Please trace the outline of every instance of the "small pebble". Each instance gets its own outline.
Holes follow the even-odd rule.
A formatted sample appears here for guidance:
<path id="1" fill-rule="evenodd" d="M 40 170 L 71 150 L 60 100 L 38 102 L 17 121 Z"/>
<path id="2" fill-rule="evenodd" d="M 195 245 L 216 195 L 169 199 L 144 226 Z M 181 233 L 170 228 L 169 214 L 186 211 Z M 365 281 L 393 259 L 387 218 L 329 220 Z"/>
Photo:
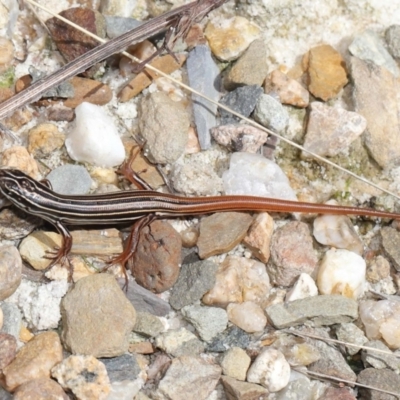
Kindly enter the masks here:
<path id="1" fill-rule="evenodd" d="M 250 301 L 246 301 L 242 303 L 231 303 L 227 306 L 227 310 L 229 321 L 245 331 L 249 333 L 259 332 L 263 331 L 267 323 L 267 319 L 261 307 L 255 303 Z"/>
<path id="2" fill-rule="evenodd" d="M 308 89 L 314 96 L 325 101 L 329 100 L 337 96 L 342 89 L 348 82 L 344 59 L 342 57 L 332 46 L 324 44 L 313 48 L 303 57 L 303 64 L 308 74 L 309 84 Z"/>
<path id="3" fill-rule="evenodd" d="M 288 179 L 280 167 L 275 163 L 258 154 L 238 153 L 233 153 L 230 160 L 229 170 L 224 172 L 223 177 L 224 188 L 225 194 L 262 196 L 292 200 L 297 200 L 296 194 L 291 187 Z"/>
<path id="4" fill-rule="evenodd" d="M 265 265 L 259 262 L 242 257 L 230 256 L 219 266 L 216 276 L 216 281 L 215 285 L 203 298 L 203 303 L 210 305 L 225 307 L 230 303 L 241 303 L 245 301 L 251 301 L 257 304 L 261 304 L 265 301 L 269 294 L 270 288 L 270 280 L 265 268 Z"/>
<path id="5" fill-rule="evenodd" d="M 121 164 L 125 157 L 125 151 L 116 126 L 113 121 L 104 111 L 101 107 L 88 103 L 84 102 L 77 107 L 75 111 L 76 115 L 75 125 L 68 135 L 65 143 L 69 156 L 76 161 L 83 162 L 87 162 L 99 166 L 110 167 Z"/>
<path id="6" fill-rule="evenodd" d="M 367 337 L 365 336 L 363 331 L 357 326 L 353 323 L 342 323 L 337 327 L 336 332 L 337 339 L 354 345 L 358 344 L 362 346 L 368 341 Z M 346 350 L 348 354 L 353 355 L 360 351 L 360 347 L 354 346 L 346 346 Z"/>
<path id="7" fill-rule="evenodd" d="M 234 212 L 226 212 L 224 213 L 216 213 L 202 219 L 200 223 L 200 234 L 197 243 L 199 257 L 203 259 L 207 258 L 213 255 L 222 254 L 227 252 L 234 248 L 245 236 L 253 220 L 249 214 Z"/>
<path id="8" fill-rule="evenodd" d="M 10 245 L 0 246 L 0 300 L 6 299 L 12 295 L 16 290 L 19 286 L 21 282 L 22 268 L 22 262 L 21 257 L 18 251 L 15 247 Z"/>
<path id="9" fill-rule="evenodd" d="M 366 263 L 362 257 L 350 251 L 342 249 L 332 249 L 327 251 L 322 261 L 318 272 L 317 285 L 321 294 L 339 294 L 351 298 L 356 299 L 363 295 L 365 287 Z"/>
<path id="10" fill-rule="evenodd" d="M 38 125 L 29 131 L 28 142 L 28 151 L 36 157 L 41 157 L 49 155 L 56 150 L 60 149 L 64 143 L 65 137 L 57 128 L 54 124 L 46 123 Z"/>
<path id="11" fill-rule="evenodd" d="M 158 317 L 146 312 L 138 312 L 136 316 L 136 322 L 133 331 L 147 337 L 154 337 L 160 334 L 164 329 L 164 325 Z"/>
<path id="12" fill-rule="evenodd" d="M 106 400 L 106 399 L 110 391 L 110 382 L 104 364 L 92 356 L 76 355 L 71 355 L 53 368 L 51 372 L 53 378 L 55 378 L 62 387 L 71 391 L 78 399 L 85 400 L 93 400 L 91 399 Z"/>
<path id="13" fill-rule="evenodd" d="M 285 387 L 289 383 L 290 373 L 290 366 L 281 352 L 274 349 L 265 348 L 257 357 L 250 367 L 250 368 L 247 374 L 247 382 L 258 383 L 267 388 L 268 392 L 277 392 Z"/>
<path id="14" fill-rule="evenodd" d="M 225 393 L 228 399 L 236 400 L 245 399 L 262 399 L 268 396 L 268 391 L 262 386 L 256 384 L 245 382 L 240 381 L 235 379 L 228 376 L 222 376 L 221 380 L 225 390 Z"/>
<path id="15" fill-rule="evenodd" d="M 289 123 L 289 115 L 287 111 L 278 100 L 271 96 L 267 94 L 262 94 L 259 99 L 256 105 L 253 116 L 254 116 L 254 119 L 262 125 L 270 129 L 279 133 L 283 132 L 287 127 Z"/>
<path id="16" fill-rule="evenodd" d="M 211 50 L 216 57 L 222 61 L 231 61 L 237 59 L 260 34 L 260 28 L 245 18 L 239 16 L 229 19 L 214 19 L 207 24 L 204 34 L 206 37 Z"/>
<path id="17" fill-rule="evenodd" d="M 37 335 L 20 349 L 16 357 L 8 366 L 3 369 L 4 381 L 6 389 L 12 391 L 20 385 L 34 379 L 43 378 L 49 378 L 51 368 L 62 361 L 63 357 L 61 343 L 57 332 L 48 331 Z"/>
<path id="18" fill-rule="evenodd" d="M 285 299 L 286 302 L 297 300 L 312 296 L 318 296 L 318 289 L 315 282 L 311 277 L 311 276 L 305 273 L 301 273 L 298 279 L 293 286 L 287 293 Z"/>
<path id="19" fill-rule="evenodd" d="M 251 358 L 247 355 L 246 351 L 238 347 L 233 347 L 225 352 L 221 360 L 221 365 L 223 374 L 235 379 L 242 381 L 245 381 L 247 372 L 251 362 Z"/>
<path id="20" fill-rule="evenodd" d="M 356 231 L 355 230 L 349 217 L 345 216 L 322 215 L 314 219 L 313 226 L 313 236 L 321 244 L 351 251 L 359 255 L 362 255 L 364 248 L 363 244 Z"/>
<path id="21" fill-rule="evenodd" d="M 232 347 L 238 347 L 243 349 L 247 349 L 250 343 L 251 336 L 233 324 L 232 326 L 227 329 L 215 338 L 213 340 L 207 347 L 207 351 L 214 352 L 224 352 L 228 349 Z"/>
<path id="22" fill-rule="evenodd" d="M 206 307 L 195 305 L 191 306 L 187 306 L 181 309 L 183 315 L 195 328 L 202 340 L 209 342 L 218 334 L 222 332 L 226 329 L 228 322 L 228 316 L 226 311 L 220 308 L 212 307 Z"/>
<path id="23" fill-rule="evenodd" d="M 14 146 L 3 151 L 2 154 L 1 166 L 8 168 L 18 169 L 24 172 L 30 176 L 35 179 L 39 179 L 39 171 L 37 162 L 34 159 L 28 152 L 26 148 L 21 146 Z"/>
<path id="24" fill-rule="evenodd" d="M 300 83 L 295 80 L 290 78 L 284 73 L 278 69 L 272 72 L 265 80 L 264 85 L 264 90 L 266 94 L 275 95 L 279 96 L 279 101 L 283 104 L 291 105 L 297 107 L 304 108 L 308 106 L 309 102 L 309 93 Z"/>
<path id="25" fill-rule="evenodd" d="M 46 177 L 50 182 L 53 190 L 58 193 L 62 194 L 73 195 L 81 195 L 88 194 L 90 190 L 92 184 L 92 180 L 86 168 L 79 165 L 66 164 L 53 169 Z"/>

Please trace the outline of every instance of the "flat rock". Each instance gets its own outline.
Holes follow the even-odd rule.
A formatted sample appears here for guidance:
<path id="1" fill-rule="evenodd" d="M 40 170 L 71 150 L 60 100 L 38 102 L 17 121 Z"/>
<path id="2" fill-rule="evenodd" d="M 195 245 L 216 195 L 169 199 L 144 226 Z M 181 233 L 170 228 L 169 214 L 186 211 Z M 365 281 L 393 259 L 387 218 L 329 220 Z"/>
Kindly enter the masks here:
<path id="1" fill-rule="evenodd" d="M 221 379 L 223 386 L 224 386 L 225 394 L 228 400 L 252 400 L 257 399 L 262 400 L 268 398 L 269 393 L 266 388 L 259 385 L 253 383 L 243 382 L 228 376 L 223 376 Z"/>
<path id="2" fill-rule="evenodd" d="M 187 264 L 183 264 L 180 270 L 179 277 L 171 291 L 169 302 L 174 309 L 178 310 L 199 300 L 200 300 L 203 295 L 214 286 L 216 277 L 215 276 L 218 266 L 211 261 L 207 260 L 203 261 Z"/>
<path id="3" fill-rule="evenodd" d="M 393 265 L 397 271 L 400 271 L 400 249 L 398 245 L 400 238 L 400 232 L 393 228 L 389 227 L 385 227 L 380 230 L 382 241 L 382 245 L 384 249 L 386 255 Z"/>
<path id="4" fill-rule="evenodd" d="M 383 390 L 393 393 L 393 394 L 384 393 L 371 389 L 360 387 L 359 390 L 359 394 L 370 400 L 393 400 L 397 399 L 400 392 L 400 378 L 398 374 L 391 370 L 387 369 L 382 369 L 366 368 L 360 372 L 357 378 L 357 382 L 364 385 L 367 385 Z"/>
<path id="5" fill-rule="evenodd" d="M 341 55 L 331 46 L 325 44 L 312 48 L 303 58 L 303 64 L 308 73 L 309 83 L 308 88 L 311 93 L 316 97 L 326 101 L 337 96 L 341 90 L 348 82 L 345 62 Z"/>
<path id="6" fill-rule="evenodd" d="M 21 348 L 16 357 L 8 366 L 3 369 L 4 377 L 4 381 L 7 389 L 12 391 L 17 387 L 22 384 L 38 378 L 49 378 L 51 368 L 63 360 L 62 348 L 59 336 L 56 332 L 49 331 L 37 335 Z"/>
<path id="7" fill-rule="evenodd" d="M 135 357 L 129 354 L 125 354 L 118 357 L 109 358 L 105 358 L 99 359 L 104 365 L 106 368 L 108 377 L 111 382 L 133 381 L 137 378 L 141 371 L 140 367 Z"/>
<path id="8" fill-rule="evenodd" d="M 254 85 L 261 86 L 268 73 L 267 51 L 265 43 L 263 39 L 255 39 L 236 62 L 229 71 L 224 80 L 224 85 L 227 90 L 232 90 L 241 86 Z"/>
<path id="9" fill-rule="evenodd" d="M 85 354 L 100 357 L 112 357 L 120 355 L 128 350 L 129 342 L 129 335 L 135 324 L 136 316 L 135 310 L 115 281 L 113 276 L 106 274 L 97 274 L 80 279 L 75 286 L 64 298 L 61 305 L 63 328 L 61 336 L 65 347 L 74 354 Z"/>
<path id="10" fill-rule="evenodd" d="M 54 191 L 61 194 L 77 195 L 81 195 L 88 194 L 89 191 L 93 182 L 86 168 L 79 165 L 65 164 L 51 171 L 46 177 L 50 182 Z"/>
<path id="11" fill-rule="evenodd" d="M 400 139 L 398 133 L 400 124 L 399 117 L 399 105 L 396 97 L 399 90 L 399 84 L 396 78 L 387 69 L 361 60 L 352 56 L 350 63 L 351 69 L 351 73 L 354 83 L 354 88 L 353 95 L 355 106 L 355 111 L 364 117 L 367 122 L 367 128 L 365 134 L 365 144 L 374 160 L 383 168 L 387 168 L 400 164 Z"/>
<path id="12" fill-rule="evenodd" d="M 221 367 L 211 364 L 200 358 L 185 356 L 177 358 L 173 359 L 171 364 L 166 373 L 160 382 L 157 391 L 158 394 L 167 398 L 172 398 L 176 400 L 186 400 L 189 393 L 196 393 L 196 398 L 201 399 L 205 399 L 209 396 L 216 386 L 219 380 L 221 373 Z M 185 388 L 184 392 L 181 388 Z"/>
<path id="13" fill-rule="evenodd" d="M 318 259 L 315 251 L 313 248 L 313 240 L 311 234 L 307 225 L 302 222 L 292 221 L 275 231 L 272 237 L 271 248 L 271 256 L 267 266 L 268 273 L 271 279 L 276 285 L 285 286 L 291 286 L 301 273 L 306 273 L 312 276 L 317 266 Z"/>
<path id="14" fill-rule="evenodd" d="M 212 58 L 209 47 L 205 45 L 198 45 L 189 54 L 186 65 L 189 83 L 190 87 L 199 92 L 216 101 L 219 99 L 219 76 L 220 72 L 218 67 Z M 193 93 L 191 94 L 193 111 L 193 116 L 201 149 L 203 150 L 208 149 L 211 145 L 210 129 L 216 125 L 216 116 L 217 106 L 213 104 L 201 97 Z"/>
<path id="15" fill-rule="evenodd" d="M 146 143 L 145 146 L 148 150 L 151 161 L 162 164 L 175 162 L 183 153 L 188 140 L 188 132 L 190 124 L 189 116 L 183 104 L 171 100 L 168 95 L 162 92 L 156 92 L 150 94 L 143 98 L 140 104 L 139 121 L 139 129 Z M 171 132 L 174 132 L 174 137 L 171 141 Z"/>
<path id="16" fill-rule="evenodd" d="M 216 213 L 208 217 L 202 218 L 200 225 L 200 235 L 197 243 L 199 251 L 199 258 L 207 258 L 213 255 L 220 254 L 227 252 L 236 246 L 244 237 L 253 220 L 249 214 L 234 212 L 227 212 L 225 213 Z"/>
<path id="17" fill-rule="evenodd" d="M 362 115 L 342 109 L 328 106 L 320 102 L 312 102 L 305 140 L 303 145 L 305 149 L 321 156 L 333 157 L 348 149 L 351 143 L 359 137 L 365 130 L 367 126 L 367 121 Z M 309 157 L 307 153 L 303 152 L 302 157 Z"/>
<path id="18" fill-rule="evenodd" d="M 221 360 L 221 365 L 224 376 L 225 375 L 236 380 L 242 381 L 246 381 L 246 374 L 251 362 L 251 358 L 246 352 L 246 351 L 238 347 L 233 347 L 225 352 Z"/>
<path id="19" fill-rule="evenodd" d="M 315 326 L 330 325 L 354 321 L 358 316 L 358 307 L 356 301 L 339 295 L 320 295 L 285 303 L 274 304 L 266 308 L 266 313 L 269 319 L 274 326 L 279 329 L 300 325 L 307 321 L 311 321 Z"/>
<path id="20" fill-rule="evenodd" d="M 288 125 L 289 121 L 289 115 L 287 111 L 278 100 L 271 96 L 266 94 L 262 94 L 259 98 L 254 111 L 254 119 L 261 124 L 266 127 L 279 133 L 285 130 Z"/>
<path id="21" fill-rule="evenodd" d="M 181 259 L 181 251 L 182 247 L 181 238 L 179 234 L 168 222 L 156 220 L 148 226 L 142 229 L 136 251 L 133 256 L 131 271 L 137 282 L 145 288 L 158 293 L 165 291 L 172 287 L 175 283 L 179 274 L 179 266 Z"/>

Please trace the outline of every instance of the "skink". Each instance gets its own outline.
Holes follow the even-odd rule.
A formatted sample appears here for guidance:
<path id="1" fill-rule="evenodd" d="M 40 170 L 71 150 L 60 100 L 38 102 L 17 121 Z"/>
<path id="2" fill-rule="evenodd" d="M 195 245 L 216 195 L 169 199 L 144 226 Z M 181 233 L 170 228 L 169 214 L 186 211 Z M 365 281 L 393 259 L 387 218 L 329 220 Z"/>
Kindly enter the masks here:
<path id="1" fill-rule="evenodd" d="M 39 217 L 53 225 L 63 237 L 63 245 L 54 258 L 53 263 L 64 261 L 70 251 L 72 244 L 72 238 L 66 226 L 77 225 L 111 225 L 138 221 L 132 231 L 130 242 L 135 242 L 135 236 L 143 226 L 151 222 L 154 216 L 186 216 L 225 211 L 249 211 L 317 213 L 341 215 L 352 215 L 396 219 L 400 219 L 400 214 L 364 208 L 308 203 L 262 197 L 233 195 L 205 197 L 184 197 L 156 192 L 151 190 L 132 190 L 95 195 L 76 196 L 59 194 L 50 189 L 46 184 L 36 181 L 21 171 L 13 169 L 0 169 L 0 192 L 15 206 L 27 213 Z M 126 262 L 134 250 L 133 248 L 116 259 L 115 262 Z"/>

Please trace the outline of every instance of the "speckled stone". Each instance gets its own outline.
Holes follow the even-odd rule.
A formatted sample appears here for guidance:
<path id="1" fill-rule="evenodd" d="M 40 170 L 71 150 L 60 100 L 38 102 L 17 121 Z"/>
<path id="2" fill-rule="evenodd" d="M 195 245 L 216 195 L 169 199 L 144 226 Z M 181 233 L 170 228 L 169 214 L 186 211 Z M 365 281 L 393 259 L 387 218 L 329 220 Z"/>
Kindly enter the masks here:
<path id="1" fill-rule="evenodd" d="M 41 157 L 49 155 L 56 150 L 61 148 L 64 143 L 65 137 L 57 128 L 54 124 L 48 123 L 44 123 L 36 126 L 29 131 L 28 142 L 28 151 L 35 156 L 40 158 Z"/>
<path id="2" fill-rule="evenodd" d="M 15 358 L 17 347 L 17 342 L 15 337 L 11 335 L 6 333 L 0 332 L 0 369 L 2 370 Z"/>
<path id="3" fill-rule="evenodd" d="M 10 296 L 16 291 L 19 286 L 21 282 L 22 270 L 22 260 L 20 255 L 17 249 L 14 246 L 9 245 L 0 247 L 0 300 L 4 300 Z"/>

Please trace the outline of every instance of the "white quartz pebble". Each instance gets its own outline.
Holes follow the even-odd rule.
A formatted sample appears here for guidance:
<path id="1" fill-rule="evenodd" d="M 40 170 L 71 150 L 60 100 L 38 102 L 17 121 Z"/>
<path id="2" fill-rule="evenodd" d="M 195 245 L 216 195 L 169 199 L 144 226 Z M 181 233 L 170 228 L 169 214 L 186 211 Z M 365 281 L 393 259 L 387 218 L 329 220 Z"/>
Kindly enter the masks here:
<path id="1" fill-rule="evenodd" d="M 356 299 L 364 293 L 366 270 L 366 264 L 363 258 L 353 252 L 342 249 L 331 249 L 325 254 L 318 272 L 317 284 L 320 294 L 339 294 L 351 298 Z"/>
<path id="2" fill-rule="evenodd" d="M 289 382 L 290 376 L 290 366 L 282 353 L 278 350 L 266 348 L 259 354 L 251 366 L 248 372 L 247 377 L 248 382 L 257 383 L 267 388 L 268 392 L 276 392 L 286 387 Z"/>
<path id="3" fill-rule="evenodd" d="M 327 245 L 342 249 L 346 249 L 361 255 L 363 251 L 363 245 L 354 228 L 349 217 L 345 216 L 329 215 L 323 215 L 315 218 L 313 225 L 313 234 L 316 240 L 323 245 Z"/>
<path id="4" fill-rule="evenodd" d="M 68 153 L 71 158 L 80 162 L 85 162 L 104 167 L 110 167 L 118 165 L 122 163 L 125 157 L 125 151 L 116 126 L 113 121 L 105 112 L 101 107 L 88 103 L 84 102 L 75 109 L 76 118 L 75 125 L 69 134 L 65 142 Z"/>
<path id="5" fill-rule="evenodd" d="M 295 283 L 292 289 L 287 292 L 285 299 L 286 302 L 301 299 L 312 296 L 318 296 L 318 289 L 315 282 L 311 277 L 311 276 L 305 273 L 301 273 L 298 279 Z"/>
<path id="6" fill-rule="evenodd" d="M 261 307 L 255 303 L 249 301 L 241 303 L 232 303 L 228 305 L 227 310 L 229 320 L 234 324 L 246 332 L 250 333 L 259 332 L 263 330 L 267 322 L 267 319 Z"/>
<path id="7" fill-rule="evenodd" d="M 371 340 L 375 340 L 383 338 L 387 344 L 392 349 L 400 349 L 400 300 L 399 296 L 394 296 L 387 300 L 376 301 L 370 300 L 361 303 L 360 308 L 360 316 L 366 330 L 366 336 Z"/>
<path id="8" fill-rule="evenodd" d="M 296 194 L 290 186 L 288 178 L 277 164 L 261 155 L 241 152 L 236 152 L 231 156 L 229 170 L 224 172 L 222 177 L 225 193 L 233 195 L 249 195 L 271 197 L 297 201 Z"/>

